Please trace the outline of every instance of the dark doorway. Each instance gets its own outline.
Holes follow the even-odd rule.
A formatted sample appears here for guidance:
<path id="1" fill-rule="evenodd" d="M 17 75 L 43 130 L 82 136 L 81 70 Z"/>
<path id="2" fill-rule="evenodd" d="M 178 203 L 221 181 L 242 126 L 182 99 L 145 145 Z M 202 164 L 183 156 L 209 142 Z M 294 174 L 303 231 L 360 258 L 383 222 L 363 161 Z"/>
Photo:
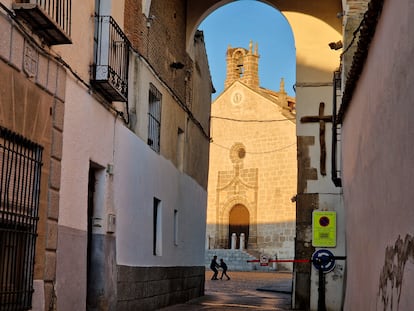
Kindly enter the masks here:
<path id="1" fill-rule="evenodd" d="M 244 248 L 247 248 L 248 243 L 249 231 L 249 219 L 250 217 L 249 212 L 245 206 L 238 204 L 233 207 L 230 212 L 229 217 L 229 248 L 231 248 L 231 235 L 236 232 L 237 238 L 236 249 L 240 248 L 240 234 L 243 233 L 245 234 L 245 243 Z"/>
<path id="2" fill-rule="evenodd" d="M 92 232 L 94 209 L 94 198 L 96 179 L 96 169 L 91 166 L 89 169 L 88 190 L 88 194 L 87 217 L 88 221 L 87 226 L 87 309 L 88 311 L 93 303 L 93 294 L 92 296 L 93 288 L 93 266 L 92 262 L 93 252 L 93 236 Z"/>
<path id="3" fill-rule="evenodd" d="M 102 186 L 104 175 L 104 169 L 91 161 L 89 169 L 88 190 L 88 198 L 87 215 L 88 219 L 87 236 L 87 303 L 86 310 L 97 310 L 98 304 L 103 301 L 106 287 L 105 278 L 105 263 L 108 255 L 105 251 L 105 245 L 104 243 L 105 235 L 101 228 L 103 227 L 102 216 L 100 198 L 103 194 Z"/>

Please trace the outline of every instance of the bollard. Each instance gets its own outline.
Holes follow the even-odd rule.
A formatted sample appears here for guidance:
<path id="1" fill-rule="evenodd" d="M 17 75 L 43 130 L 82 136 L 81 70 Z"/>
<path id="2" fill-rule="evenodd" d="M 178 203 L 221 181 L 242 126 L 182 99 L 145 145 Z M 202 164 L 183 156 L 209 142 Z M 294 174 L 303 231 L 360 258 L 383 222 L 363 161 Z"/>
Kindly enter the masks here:
<path id="1" fill-rule="evenodd" d="M 318 272 L 319 277 L 318 294 L 318 311 L 326 311 L 325 294 L 325 274 L 323 270 L 321 269 L 320 268 Z"/>
<path id="2" fill-rule="evenodd" d="M 240 250 L 243 250 L 244 249 L 245 239 L 245 235 L 246 234 L 242 233 L 240 235 Z"/>
<path id="3" fill-rule="evenodd" d="M 236 233 L 232 233 L 231 238 L 231 248 L 232 250 L 236 249 L 237 236 Z"/>
<path id="4" fill-rule="evenodd" d="M 273 270 L 275 270 L 276 272 L 277 268 L 277 254 L 274 255 L 274 260 L 272 264 L 273 264 Z"/>

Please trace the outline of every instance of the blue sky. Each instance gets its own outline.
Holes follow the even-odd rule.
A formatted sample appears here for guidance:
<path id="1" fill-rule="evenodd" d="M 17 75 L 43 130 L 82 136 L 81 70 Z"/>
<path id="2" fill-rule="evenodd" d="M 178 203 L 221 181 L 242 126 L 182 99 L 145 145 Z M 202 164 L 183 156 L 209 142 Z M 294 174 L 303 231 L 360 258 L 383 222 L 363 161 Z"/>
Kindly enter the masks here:
<path id="1" fill-rule="evenodd" d="M 234 2 L 220 8 L 213 12 L 200 24 L 199 29 L 203 30 L 204 34 L 210 69 L 216 93 L 212 95 L 213 100 L 223 91 L 226 72 L 226 51 L 229 44 L 233 47 L 239 47 L 248 48 L 250 40 L 258 44 L 260 58 L 259 63 L 259 77 L 261 86 L 278 92 L 281 77 L 285 78 L 285 90 L 291 96 L 295 96 L 293 88 L 295 81 L 295 51 L 293 35 L 290 26 L 281 13 L 272 7 L 259 1 L 247 0 Z"/>

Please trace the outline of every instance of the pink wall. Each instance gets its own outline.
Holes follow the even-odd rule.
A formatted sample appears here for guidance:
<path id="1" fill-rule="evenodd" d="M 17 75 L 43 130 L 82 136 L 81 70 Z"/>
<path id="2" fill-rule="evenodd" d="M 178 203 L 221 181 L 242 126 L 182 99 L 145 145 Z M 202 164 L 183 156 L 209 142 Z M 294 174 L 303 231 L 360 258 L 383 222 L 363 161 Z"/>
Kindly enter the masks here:
<path id="1" fill-rule="evenodd" d="M 414 2 L 409 0 L 385 1 L 384 6 L 363 72 L 344 120 L 343 129 L 343 167 L 344 197 L 346 217 L 347 261 L 348 265 L 345 310 L 398 310 L 414 310 L 414 302 L 409 296 L 413 289 L 414 269 L 414 148 L 413 140 L 414 134 L 414 67 L 412 63 L 414 56 L 414 28 L 410 17 L 414 15 Z"/>

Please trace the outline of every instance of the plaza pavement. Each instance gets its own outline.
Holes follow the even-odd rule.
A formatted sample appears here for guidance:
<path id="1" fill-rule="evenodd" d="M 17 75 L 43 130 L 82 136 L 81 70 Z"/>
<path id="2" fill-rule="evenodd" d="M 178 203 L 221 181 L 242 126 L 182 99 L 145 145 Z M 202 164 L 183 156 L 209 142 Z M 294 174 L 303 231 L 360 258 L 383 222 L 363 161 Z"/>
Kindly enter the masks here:
<path id="1" fill-rule="evenodd" d="M 205 296 L 190 301 L 184 304 L 180 304 L 161 309 L 163 311 L 182 311 L 205 310 L 215 311 L 226 310 L 259 310 L 263 311 L 272 310 L 291 310 L 291 300 L 292 274 L 287 272 L 258 272 L 254 271 L 248 272 L 227 272 L 232 280 L 211 280 L 212 272 L 207 270 L 205 280 Z M 221 270 L 219 276 L 221 275 Z"/>

